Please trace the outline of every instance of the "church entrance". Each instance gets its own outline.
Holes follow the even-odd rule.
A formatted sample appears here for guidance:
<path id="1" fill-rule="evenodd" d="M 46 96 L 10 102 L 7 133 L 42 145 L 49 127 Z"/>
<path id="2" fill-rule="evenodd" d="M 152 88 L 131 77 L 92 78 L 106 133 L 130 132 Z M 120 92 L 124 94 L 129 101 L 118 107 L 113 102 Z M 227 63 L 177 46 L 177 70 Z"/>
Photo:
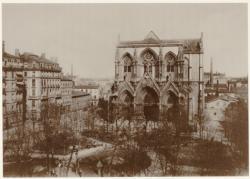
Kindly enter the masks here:
<path id="1" fill-rule="evenodd" d="M 143 112 L 146 119 L 146 120 L 151 121 L 158 121 L 159 119 L 159 99 L 157 94 L 153 89 L 149 87 L 145 87 L 143 90 L 144 95 L 143 106 Z"/>
<path id="2" fill-rule="evenodd" d="M 120 98 L 120 111 L 121 115 L 125 117 L 127 119 L 125 120 L 130 120 L 132 118 L 133 108 L 133 100 L 134 100 L 132 95 L 129 91 L 125 90 L 121 93 Z"/>

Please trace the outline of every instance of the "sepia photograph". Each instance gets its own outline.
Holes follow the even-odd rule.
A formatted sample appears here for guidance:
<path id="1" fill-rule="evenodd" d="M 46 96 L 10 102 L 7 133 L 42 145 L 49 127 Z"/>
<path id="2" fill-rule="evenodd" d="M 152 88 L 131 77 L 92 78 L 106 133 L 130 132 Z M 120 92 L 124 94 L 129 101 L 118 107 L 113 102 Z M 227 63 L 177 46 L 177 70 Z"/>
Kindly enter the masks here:
<path id="1" fill-rule="evenodd" d="M 2 152 L 2 165 L 3 177 L 151 177 L 184 176 L 249 176 L 248 96 L 248 3 L 72 3 L 1 3 L 2 15 Z"/>

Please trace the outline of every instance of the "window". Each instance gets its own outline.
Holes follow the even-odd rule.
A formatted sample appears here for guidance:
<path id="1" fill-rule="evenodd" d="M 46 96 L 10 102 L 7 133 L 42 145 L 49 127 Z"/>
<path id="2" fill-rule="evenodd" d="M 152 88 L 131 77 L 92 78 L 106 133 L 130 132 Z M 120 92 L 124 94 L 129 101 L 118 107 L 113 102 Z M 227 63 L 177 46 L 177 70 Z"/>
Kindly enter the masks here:
<path id="1" fill-rule="evenodd" d="M 27 76 L 27 72 L 24 72 L 24 76 L 26 77 Z"/>
<path id="2" fill-rule="evenodd" d="M 152 65 L 150 65 L 149 68 L 149 73 L 152 73 Z"/>
<path id="3" fill-rule="evenodd" d="M 168 63 L 167 68 L 167 72 L 170 72 L 170 65 Z"/>
<path id="4" fill-rule="evenodd" d="M 35 88 L 33 88 L 32 91 L 32 96 L 35 96 Z"/>
<path id="5" fill-rule="evenodd" d="M 128 72 L 131 72 L 131 66 L 128 66 Z"/>
<path id="6" fill-rule="evenodd" d="M 32 87 L 35 87 L 35 79 L 32 79 Z"/>
<path id="7" fill-rule="evenodd" d="M 183 78 L 183 73 L 180 73 L 179 76 L 179 78 Z"/>
<path id="8" fill-rule="evenodd" d="M 171 65 L 171 72 L 174 72 L 174 67 L 175 66 Z"/>
<path id="9" fill-rule="evenodd" d="M 33 77 L 35 77 L 35 71 L 33 71 L 32 76 Z"/>
<path id="10" fill-rule="evenodd" d="M 148 72 L 147 71 L 147 67 L 148 66 L 144 65 L 144 73 Z"/>
<path id="11" fill-rule="evenodd" d="M 131 55 L 127 53 L 123 58 L 124 62 L 124 72 L 131 72 L 132 70 L 132 60 L 133 62 Z"/>
<path id="12" fill-rule="evenodd" d="M 175 54 L 172 52 L 168 52 L 165 57 L 165 59 L 167 63 L 167 72 L 174 72 L 174 66 L 176 62 L 176 58 L 177 58 Z"/>
<path id="13" fill-rule="evenodd" d="M 124 66 L 124 72 L 127 72 L 127 66 Z"/>
<path id="14" fill-rule="evenodd" d="M 32 100 L 32 107 L 35 107 L 35 100 Z"/>

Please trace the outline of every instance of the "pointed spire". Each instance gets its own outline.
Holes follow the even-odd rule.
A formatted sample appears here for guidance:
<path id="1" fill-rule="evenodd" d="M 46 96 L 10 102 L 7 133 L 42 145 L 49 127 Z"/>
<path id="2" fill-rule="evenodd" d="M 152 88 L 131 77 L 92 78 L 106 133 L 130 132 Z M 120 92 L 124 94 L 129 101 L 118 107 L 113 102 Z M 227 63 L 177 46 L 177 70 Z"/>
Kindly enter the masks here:
<path id="1" fill-rule="evenodd" d="M 116 48 L 115 60 L 118 62 L 119 60 L 119 48 Z"/>

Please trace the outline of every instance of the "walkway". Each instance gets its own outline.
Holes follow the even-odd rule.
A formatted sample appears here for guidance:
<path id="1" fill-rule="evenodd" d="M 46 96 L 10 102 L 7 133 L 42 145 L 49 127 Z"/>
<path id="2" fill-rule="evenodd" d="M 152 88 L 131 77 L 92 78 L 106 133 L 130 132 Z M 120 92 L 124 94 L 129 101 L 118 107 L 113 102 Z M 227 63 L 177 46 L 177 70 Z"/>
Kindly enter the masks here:
<path id="1" fill-rule="evenodd" d="M 79 150 L 78 153 L 78 159 L 83 159 L 91 156 L 96 155 L 107 150 L 112 148 L 112 145 L 108 143 L 96 140 L 97 139 L 90 138 L 89 139 L 93 141 L 95 145 L 101 145 L 101 146 L 85 149 Z M 42 158 L 46 157 L 46 154 L 42 153 L 33 153 L 32 155 L 31 153 L 31 158 Z M 69 159 L 71 154 L 66 154 L 68 155 L 54 155 L 54 158 L 67 160 Z"/>

